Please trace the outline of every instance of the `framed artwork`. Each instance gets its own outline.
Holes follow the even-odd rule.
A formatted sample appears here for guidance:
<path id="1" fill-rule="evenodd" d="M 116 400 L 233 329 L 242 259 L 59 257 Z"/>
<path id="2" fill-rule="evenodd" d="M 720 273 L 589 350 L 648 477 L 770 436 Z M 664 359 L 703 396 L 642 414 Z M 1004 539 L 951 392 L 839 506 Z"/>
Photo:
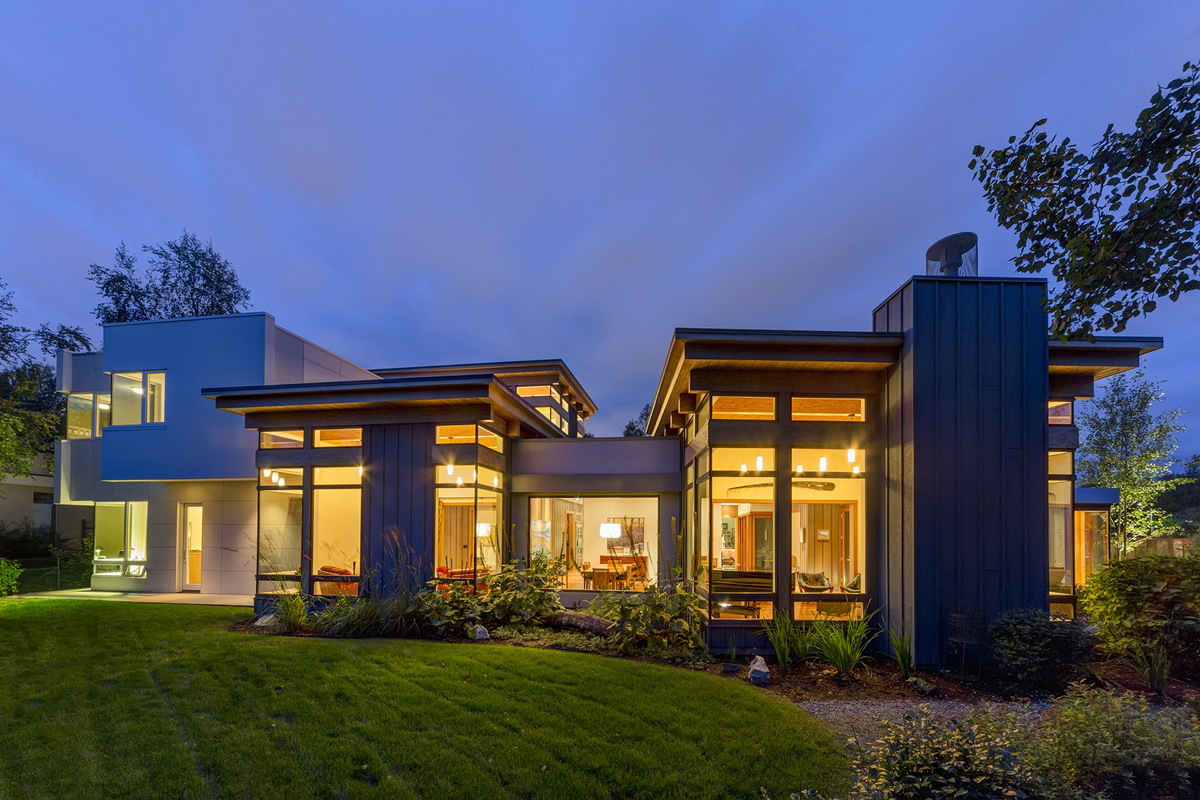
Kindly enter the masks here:
<path id="1" fill-rule="evenodd" d="M 822 541 L 831 539 L 830 530 L 825 530 L 817 529 L 817 539 Z"/>
<path id="2" fill-rule="evenodd" d="M 531 535 L 530 540 L 531 552 L 539 550 L 544 550 L 549 551 L 551 546 L 551 523 L 547 520 L 533 520 L 531 523 Z"/>
<path id="3" fill-rule="evenodd" d="M 611 517 L 606 520 L 610 523 L 619 523 L 622 527 L 622 536 L 614 541 L 614 547 L 619 548 L 624 548 L 632 550 L 643 548 L 645 543 L 645 518 L 620 517 Z"/>

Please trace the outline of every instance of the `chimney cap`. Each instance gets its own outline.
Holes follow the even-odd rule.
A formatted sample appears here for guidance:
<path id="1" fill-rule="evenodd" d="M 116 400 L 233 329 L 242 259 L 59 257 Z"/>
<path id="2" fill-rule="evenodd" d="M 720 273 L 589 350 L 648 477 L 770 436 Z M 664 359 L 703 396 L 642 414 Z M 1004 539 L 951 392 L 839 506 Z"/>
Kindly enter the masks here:
<path id="1" fill-rule="evenodd" d="M 937 275 L 953 277 L 975 277 L 978 273 L 978 236 L 971 232 L 960 232 L 939 240 L 929 247 L 926 254 L 927 268 L 927 275 Z"/>

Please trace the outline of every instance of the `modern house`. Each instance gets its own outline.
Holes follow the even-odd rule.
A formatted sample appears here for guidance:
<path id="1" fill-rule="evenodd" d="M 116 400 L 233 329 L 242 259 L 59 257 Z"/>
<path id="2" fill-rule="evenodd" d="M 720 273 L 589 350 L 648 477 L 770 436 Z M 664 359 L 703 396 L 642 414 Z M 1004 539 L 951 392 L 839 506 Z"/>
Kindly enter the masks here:
<path id="1" fill-rule="evenodd" d="M 55 503 L 95 523 L 95 588 L 254 594 L 260 604 L 279 591 L 328 596 L 387 591 L 408 574 L 486 585 L 488 575 L 509 559 L 562 558 L 564 602 L 584 603 L 601 590 L 637 591 L 669 577 L 674 566 L 700 577 L 712 647 L 761 645 L 760 621 L 780 613 L 798 620 L 861 615 L 868 606 L 912 633 L 918 663 L 943 661 L 952 613 L 985 624 L 1008 608 L 1041 607 L 1071 613 L 1077 589 L 1107 560 L 1107 512 L 1113 494 L 1075 488 L 1073 402 L 1092 395 L 1095 381 L 1137 366 L 1162 340 L 1114 336 L 1064 344 L 1047 338 L 1041 279 L 960 277 L 942 272 L 909 280 L 875 309 L 868 332 L 677 329 L 670 341 L 645 438 L 585 438 L 585 423 L 597 410 L 584 387 L 561 360 L 364 370 L 284 330 L 264 313 L 105 325 L 103 353 L 60 353 L 59 388 L 69 396 L 72 423 L 56 454 Z"/>

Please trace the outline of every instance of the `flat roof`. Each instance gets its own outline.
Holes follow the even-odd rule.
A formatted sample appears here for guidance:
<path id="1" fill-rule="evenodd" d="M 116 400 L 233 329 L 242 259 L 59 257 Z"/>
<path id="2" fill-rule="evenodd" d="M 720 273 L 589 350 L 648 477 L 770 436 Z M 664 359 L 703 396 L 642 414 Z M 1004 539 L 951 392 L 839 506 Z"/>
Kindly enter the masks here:
<path id="1" fill-rule="evenodd" d="M 516 376 L 552 374 L 558 375 L 562 383 L 566 384 L 570 391 L 586 408 L 591 416 L 599 409 L 562 359 L 544 359 L 497 362 L 488 362 L 452 365 L 437 365 L 375 369 L 369 370 L 383 377 L 432 375 L 487 374 L 505 376 Z"/>
<path id="2" fill-rule="evenodd" d="M 1049 373 L 1054 374 L 1088 374 L 1096 381 L 1139 367 L 1141 357 L 1163 348 L 1163 338 L 1157 337 L 1096 336 L 1094 341 L 1071 341 L 1063 342 L 1056 337 L 1049 337 Z"/>

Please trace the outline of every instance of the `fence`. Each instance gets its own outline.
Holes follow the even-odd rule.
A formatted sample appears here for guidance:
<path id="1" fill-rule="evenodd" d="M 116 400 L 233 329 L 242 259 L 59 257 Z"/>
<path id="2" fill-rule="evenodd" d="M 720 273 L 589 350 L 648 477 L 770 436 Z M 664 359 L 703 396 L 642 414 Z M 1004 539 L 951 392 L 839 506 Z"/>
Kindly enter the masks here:
<path id="1" fill-rule="evenodd" d="M 20 594 L 78 588 L 85 588 L 90 584 L 91 567 L 90 563 L 79 559 L 63 559 L 52 556 L 20 559 L 11 559 L 23 569 L 18 581 L 17 593 Z"/>

